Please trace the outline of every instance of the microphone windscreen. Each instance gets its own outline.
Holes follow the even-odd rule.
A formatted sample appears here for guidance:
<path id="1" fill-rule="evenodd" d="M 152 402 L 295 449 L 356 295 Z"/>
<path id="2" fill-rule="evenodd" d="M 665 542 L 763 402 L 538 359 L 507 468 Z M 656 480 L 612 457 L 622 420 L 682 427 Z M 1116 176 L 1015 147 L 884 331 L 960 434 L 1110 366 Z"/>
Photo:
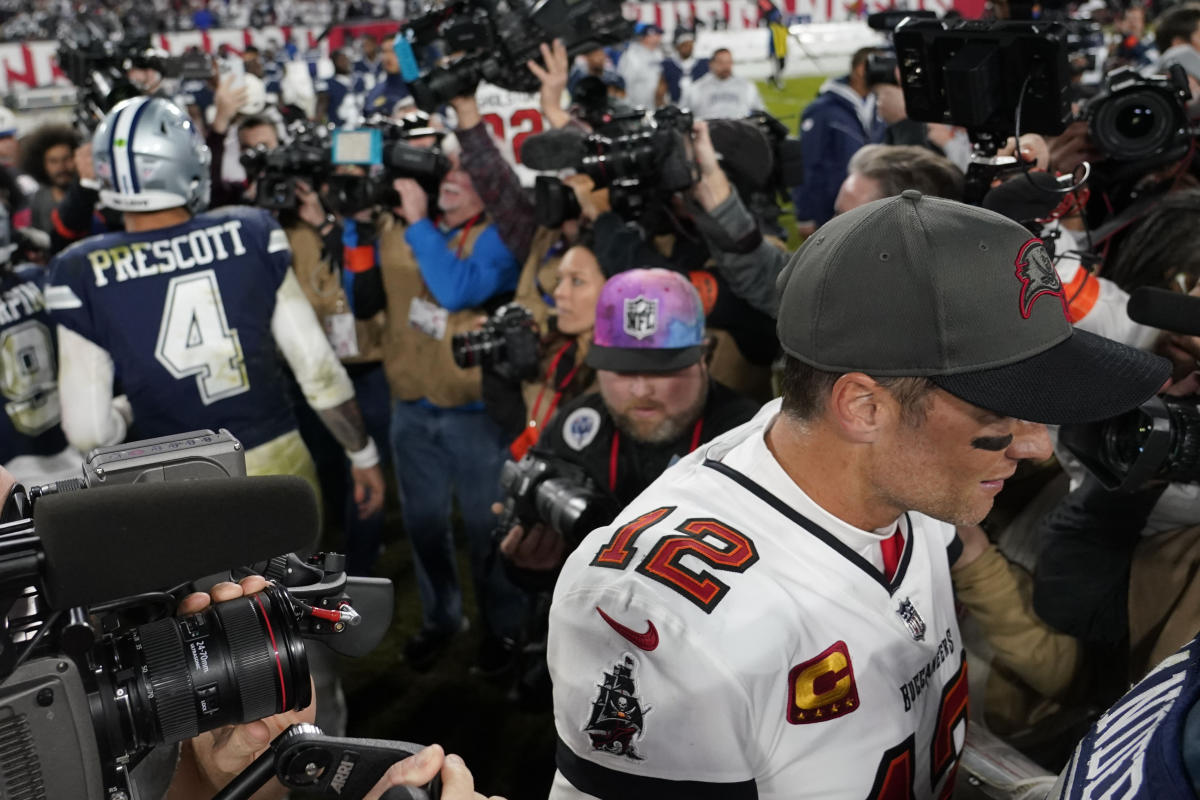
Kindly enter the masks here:
<path id="1" fill-rule="evenodd" d="M 45 598 L 50 607 L 58 610 L 113 600 L 144 592 L 163 590 L 194 579 L 314 545 L 317 537 L 317 510 L 315 495 L 305 480 L 292 476 L 260 476 L 119 485 L 40 497 L 34 508 L 34 526 L 42 547 Z"/>
<path id="2" fill-rule="evenodd" d="M 527 137 L 521 146 L 519 157 L 522 164 L 533 170 L 559 170 L 577 167 L 584 154 L 584 144 L 587 134 L 577 128 L 564 128 L 547 131 Z"/>
<path id="3" fill-rule="evenodd" d="M 1185 335 L 1200 336 L 1200 298 L 1164 289 L 1151 287 L 1142 287 L 1135 290 L 1131 295 L 1127 305 L 1127 313 L 1133 321 L 1152 327 Z"/>

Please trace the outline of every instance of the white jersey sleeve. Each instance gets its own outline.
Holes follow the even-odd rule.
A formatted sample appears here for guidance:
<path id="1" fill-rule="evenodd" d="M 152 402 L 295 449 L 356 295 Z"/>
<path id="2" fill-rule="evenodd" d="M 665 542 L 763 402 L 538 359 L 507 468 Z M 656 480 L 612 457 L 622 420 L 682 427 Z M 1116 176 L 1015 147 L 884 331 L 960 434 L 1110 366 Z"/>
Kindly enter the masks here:
<path id="1" fill-rule="evenodd" d="M 110 354 L 98 345 L 61 324 L 58 328 L 59 388 L 62 430 L 68 441 L 76 450 L 85 453 L 96 447 L 119 443 L 124 440 L 127 430 L 127 422 L 114 403 L 113 393 L 114 365 Z"/>
<path id="2" fill-rule="evenodd" d="M 689 797 L 756 797 L 753 777 L 758 771 L 753 716 L 763 703 L 724 662 L 723 653 L 693 635 L 697 627 L 658 600 L 656 591 L 634 596 L 618 587 L 574 586 L 569 575 L 556 593 L 551 613 L 548 659 L 553 671 L 559 770 L 581 795 L 563 788 L 552 797 L 593 796 L 608 798 L 619 794 L 631 781 L 651 786 L 660 781 L 667 796 L 677 791 Z M 570 571 L 588 568 L 586 561 L 576 561 Z"/>
<path id="3" fill-rule="evenodd" d="M 303 292 L 293 270 L 289 268 L 276 293 L 276 304 L 271 321 L 271 332 L 290 367 L 310 407 L 317 411 L 333 408 L 355 397 L 353 385 L 327 339 L 311 305 Z"/>

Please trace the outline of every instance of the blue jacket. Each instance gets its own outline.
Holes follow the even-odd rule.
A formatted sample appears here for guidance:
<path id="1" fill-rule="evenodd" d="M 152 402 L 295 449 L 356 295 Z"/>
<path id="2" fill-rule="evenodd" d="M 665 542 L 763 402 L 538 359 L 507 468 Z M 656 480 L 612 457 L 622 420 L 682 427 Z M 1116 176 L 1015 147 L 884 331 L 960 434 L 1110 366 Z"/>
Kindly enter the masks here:
<path id="1" fill-rule="evenodd" d="M 846 177 L 848 164 L 855 152 L 866 144 L 882 142 L 886 128 L 886 124 L 875 115 L 873 97 L 863 100 L 849 87 L 848 76 L 826 81 L 815 100 L 806 107 L 801 117 L 800 134 L 805 181 L 791 191 L 797 220 L 811 220 L 821 225 L 833 216 L 835 200 L 841 184 Z M 864 125 L 863 116 L 869 113 L 869 121 Z"/>

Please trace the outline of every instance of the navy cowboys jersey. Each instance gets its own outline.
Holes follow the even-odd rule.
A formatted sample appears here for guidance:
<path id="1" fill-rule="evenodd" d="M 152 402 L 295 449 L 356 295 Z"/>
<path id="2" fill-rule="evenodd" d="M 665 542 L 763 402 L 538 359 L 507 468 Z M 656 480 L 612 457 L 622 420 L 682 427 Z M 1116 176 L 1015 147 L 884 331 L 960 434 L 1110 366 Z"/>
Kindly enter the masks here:
<path id="1" fill-rule="evenodd" d="M 63 450 L 67 445 L 60 426 L 60 408 L 57 384 L 56 348 L 51 321 L 43 297 L 44 270 L 35 265 L 25 265 L 0 273 L 0 391 L 4 405 L 4 414 L 0 415 L 0 465 L 20 455 L 52 455 Z"/>
<path id="2" fill-rule="evenodd" d="M 63 251 L 51 262 L 47 301 L 53 320 L 106 350 L 113 360 L 116 379 L 130 400 L 138 436 L 148 438 L 202 428 L 226 427 L 249 449 L 296 428 L 270 327 L 278 290 L 291 264 L 286 235 L 267 211 L 242 206 L 211 210 L 176 226 L 135 233 L 117 232 L 90 238 Z"/>
<path id="3" fill-rule="evenodd" d="M 1049 797 L 1055 800 L 1099 800 L 1103 798 L 1122 798 L 1126 800 L 1157 800 L 1169 798 L 1194 798 L 1200 795 L 1200 717 L 1196 705 L 1200 697 L 1200 640 L 1199 636 L 1167 658 L 1101 716 L 1082 740 Z"/>

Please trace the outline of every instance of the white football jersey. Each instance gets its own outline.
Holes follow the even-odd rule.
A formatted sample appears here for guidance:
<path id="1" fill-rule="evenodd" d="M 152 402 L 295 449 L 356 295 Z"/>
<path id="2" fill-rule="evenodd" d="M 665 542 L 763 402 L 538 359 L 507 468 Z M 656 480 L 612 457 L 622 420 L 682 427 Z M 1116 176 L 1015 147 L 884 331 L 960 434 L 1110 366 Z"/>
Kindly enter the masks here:
<path id="1" fill-rule="evenodd" d="M 556 585 L 550 619 L 548 660 L 553 680 L 559 767 L 551 797 L 615 800 L 638 796 L 738 799 L 937 798 L 948 796 L 965 736 L 967 689 L 964 655 L 954 612 L 947 548 L 954 539 L 954 527 L 913 512 L 897 521 L 905 535 L 904 551 L 892 580 L 828 529 L 831 518 L 789 480 L 762 440 L 780 407 L 775 400 L 749 422 L 691 454 L 664 473 L 608 527 L 592 532 L 570 556 Z M 789 482 L 788 503 L 767 488 Z"/>
<path id="2" fill-rule="evenodd" d="M 498 148 L 503 156 L 514 168 L 523 186 L 532 189 L 538 173 L 527 168 L 519 162 L 517 154 L 525 138 L 549 129 L 540 110 L 540 102 L 537 94 L 529 94 L 510 91 L 486 82 L 480 82 L 476 92 L 476 99 L 480 113 L 493 132 Z"/>

